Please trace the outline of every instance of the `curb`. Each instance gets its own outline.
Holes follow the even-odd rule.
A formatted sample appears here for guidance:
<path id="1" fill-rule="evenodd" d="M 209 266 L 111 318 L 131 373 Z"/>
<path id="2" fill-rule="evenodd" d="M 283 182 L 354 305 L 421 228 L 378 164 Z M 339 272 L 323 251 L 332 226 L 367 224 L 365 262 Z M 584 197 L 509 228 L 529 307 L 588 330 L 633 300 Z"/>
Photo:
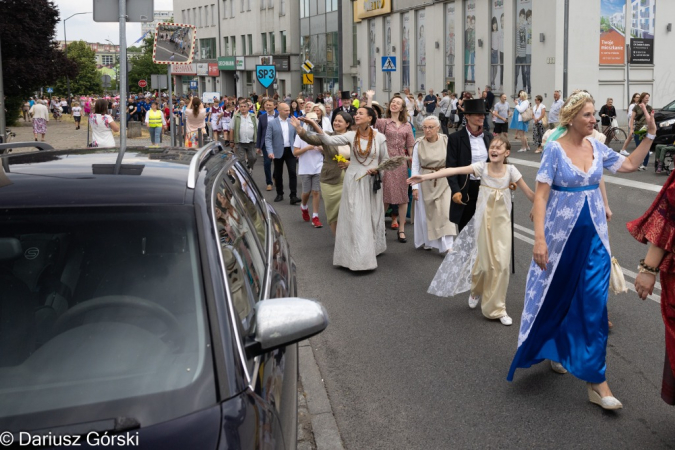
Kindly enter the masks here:
<path id="1" fill-rule="evenodd" d="M 312 428 L 317 450 L 344 450 L 338 427 L 330 403 L 329 398 L 309 341 L 305 340 L 299 343 L 299 374 L 304 391 L 311 420 Z"/>

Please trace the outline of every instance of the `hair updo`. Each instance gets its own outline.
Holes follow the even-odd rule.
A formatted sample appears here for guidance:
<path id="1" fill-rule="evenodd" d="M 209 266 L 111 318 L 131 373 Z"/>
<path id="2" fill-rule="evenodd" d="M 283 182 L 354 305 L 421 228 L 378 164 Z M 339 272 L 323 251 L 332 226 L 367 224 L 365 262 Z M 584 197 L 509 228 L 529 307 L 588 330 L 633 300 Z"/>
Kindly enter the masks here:
<path id="1" fill-rule="evenodd" d="M 560 126 L 565 127 L 569 125 L 577 114 L 584 108 L 587 103 L 595 103 L 593 98 L 586 90 L 575 90 L 565 102 L 561 110 L 559 119 L 560 123 Z"/>

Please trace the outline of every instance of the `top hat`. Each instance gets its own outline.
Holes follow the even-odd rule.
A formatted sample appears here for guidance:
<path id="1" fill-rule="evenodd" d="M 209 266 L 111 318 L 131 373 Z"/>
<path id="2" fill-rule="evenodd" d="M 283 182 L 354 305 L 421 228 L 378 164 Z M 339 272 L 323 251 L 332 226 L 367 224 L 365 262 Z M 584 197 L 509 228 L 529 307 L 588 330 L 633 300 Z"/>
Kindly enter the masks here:
<path id="1" fill-rule="evenodd" d="M 350 91 L 341 91 L 341 100 L 349 100 L 351 99 L 351 95 Z"/>
<path id="2" fill-rule="evenodd" d="M 487 113 L 485 109 L 485 105 L 483 99 L 470 99 L 464 100 L 463 107 L 464 111 L 464 115 L 471 114 L 479 114 L 486 115 Z"/>

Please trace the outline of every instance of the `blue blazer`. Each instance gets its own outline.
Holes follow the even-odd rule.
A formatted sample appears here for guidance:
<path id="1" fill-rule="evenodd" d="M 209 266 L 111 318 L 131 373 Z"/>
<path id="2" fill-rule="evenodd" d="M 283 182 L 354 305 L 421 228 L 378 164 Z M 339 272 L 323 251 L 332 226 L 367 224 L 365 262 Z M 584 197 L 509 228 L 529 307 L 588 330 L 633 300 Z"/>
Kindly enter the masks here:
<path id="1" fill-rule="evenodd" d="M 284 144 L 283 133 L 281 127 L 280 120 L 278 117 L 268 121 L 265 138 L 265 147 L 268 153 L 273 153 L 275 158 L 282 159 L 284 152 Z M 288 124 L 289 130 L 289 144 L 292 148 L 296 135 L 296 130 L 290 123 Z"/>
<path id="2" fill-rule="evenodd" d="M 258 119 L 257 134 L 258 134 L 256 144 L 256 148 L 260 148 L 262 152 L 266 152 L 266 132 L 269 119 L 268 115 L 264 111 L 259 115 Z M 278 117 L 278 112 L 275 111 L 274 117 Z"/>

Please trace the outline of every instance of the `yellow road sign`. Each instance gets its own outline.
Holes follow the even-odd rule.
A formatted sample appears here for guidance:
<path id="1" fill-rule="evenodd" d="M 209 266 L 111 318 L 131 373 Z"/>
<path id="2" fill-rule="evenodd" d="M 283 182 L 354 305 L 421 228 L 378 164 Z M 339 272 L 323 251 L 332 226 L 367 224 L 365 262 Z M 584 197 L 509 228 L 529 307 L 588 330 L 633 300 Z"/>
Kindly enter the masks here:
<path id="1" fill-rule="evenodd" d="M 314 66 L 309 60 L 307 60 L 303 63 L 302 68 L 306 73 L 310 73 Z"/>
<path id="2" fill-rule="evenodd" d="M 304 74 L 303 75 L 303 85 L 313 85 L 314 83 L 314 75 L 310 73 L 306 73 Z"/>

